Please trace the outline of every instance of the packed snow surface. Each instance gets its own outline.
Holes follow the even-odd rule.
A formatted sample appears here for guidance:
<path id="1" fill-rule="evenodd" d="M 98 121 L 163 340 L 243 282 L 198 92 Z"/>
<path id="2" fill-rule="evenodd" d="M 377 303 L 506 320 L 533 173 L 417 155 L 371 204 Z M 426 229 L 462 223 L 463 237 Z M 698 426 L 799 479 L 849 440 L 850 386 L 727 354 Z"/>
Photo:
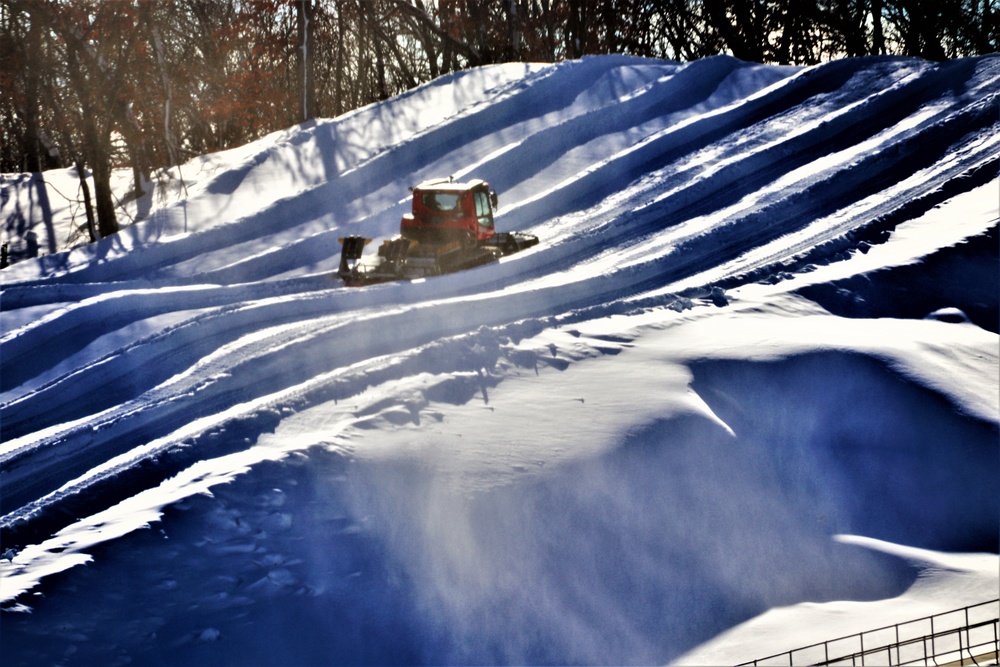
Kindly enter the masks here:
<path id="1" fill-rule="evenodd" d="M 809 68 L 758 66 L 721 56 L 687 64 L 598 56 L 556 65 L 507 65 L 456 73 L 381 104 L 299 126 L 162 172 L 126 208 L 134 222 L 113 238 L 81 247 L 75 171 L 2 176 L 3 237 L 22 258 L 30 233 L 41 254 L 2 271 L 0 593 L 4 664 L 733 663 L 998 598 L 998 375 L 998 162 L 1000 154 L 1000 56 L 937 63 L 897 58 L 846 60 Z M 501 194 L 497 228 L 535 233 L 540 245 L 474 270 L 419 281 L 347 289 L 336 276 L 341 236 L 391 237 L 410 202 L 407 187 L 428 178 L 485 179 Z"/>

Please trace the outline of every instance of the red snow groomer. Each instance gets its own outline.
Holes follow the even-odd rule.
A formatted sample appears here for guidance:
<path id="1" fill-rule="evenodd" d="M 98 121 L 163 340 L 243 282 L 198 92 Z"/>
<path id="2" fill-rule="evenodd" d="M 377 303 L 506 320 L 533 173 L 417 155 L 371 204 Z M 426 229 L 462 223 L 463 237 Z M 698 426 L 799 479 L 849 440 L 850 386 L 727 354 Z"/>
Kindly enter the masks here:
<path id="1" fill-rule="evenodd" d="M 412 212 L 403 216 L 400 225 L 400 236 L 383 242 L 378 250 L 377 256 L 369 260 L 362 260 L 363 249 L 372 240 L 361 236 L 341 237 L 342 251 L 338 274 L 347 285 L 354 286 L 440 275 L 482 265 L 537 244 L 538 237 L 517 232 L 497 232 L 494 227 L 494 211 L 497 207 L 497 195 L 485 181 L 477 179 L 465 183 L 455 182 L 450 178 L 427 181 L 412 188 Z"/>

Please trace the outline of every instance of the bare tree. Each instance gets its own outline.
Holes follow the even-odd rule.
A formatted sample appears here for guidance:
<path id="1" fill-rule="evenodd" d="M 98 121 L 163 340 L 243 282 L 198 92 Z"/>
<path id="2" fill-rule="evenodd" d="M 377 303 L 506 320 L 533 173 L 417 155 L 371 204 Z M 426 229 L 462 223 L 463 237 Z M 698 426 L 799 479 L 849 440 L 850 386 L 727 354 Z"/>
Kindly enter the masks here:
<path id="1" fill-rule="evenodd" d="M 688 61 L 724 52 L 750 62 L 808 64 L 845 56 L 902 53 L 936 60 L 997 52 L 1000 26 L 996 0 L 653 0 L 157 0 L 0 0 L 0 130 L 0 168 L 12 172 L 78 164 L 81 176 L 92 172 L 96 236 L 114 233 L 118 224 L 109 182 L 112 168 L 132 167 L 138 196 L 145 176 L 158 167 L 179 165 L 192 156 L 232 147 L 322 114 L 335 115 L 391 96 L 456 69 L 509 61 L 554 61 L 599 53 L 623 53 Z"/>

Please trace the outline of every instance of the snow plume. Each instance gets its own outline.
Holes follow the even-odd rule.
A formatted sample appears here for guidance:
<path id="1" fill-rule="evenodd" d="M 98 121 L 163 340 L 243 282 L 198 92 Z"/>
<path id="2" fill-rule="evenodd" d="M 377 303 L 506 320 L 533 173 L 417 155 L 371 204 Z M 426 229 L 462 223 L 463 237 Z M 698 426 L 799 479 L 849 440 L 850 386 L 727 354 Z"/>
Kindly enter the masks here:
<path id="1" fill-rule="evenodd" d="M 416 621 L 422 628 L 425 662 L 531 664 L 562 662 L 593 664 L 616 661 L 647 664 L 668 661 L 719 632 L 771 608 L 807 600 L 878 599 L 900 594 L 916 575 L 901 563 L 830 543 L 820 511 L 797 493 L 772 493 L 785 482 L 769 468 L 772 460 L 757 457 L 716 425 L 696 416 L 648 424 L 628 434 L 614 450 L 474 497 L 457 490 L 453 479 L 415 463 L 381 465 L 363 475 L 355 507 L 370 520 L 369 528 L 387 541 L 392 566 L 414 591 Z"/>
<path id="2" fill-rule="evenodd" d="M 768 360 L 707 359 L 693 363 L 691 376 L 647 351 L 625 349 L 615 363 L 615 371 L 647 378 L 641 391 L 623 389 L 633 418 L 625 429 L 614 424 L 617 405 L 591 394 L 562 428 L 546 428 L 547 455 L 603 433 L 601 447 L 556 460 L 511 455 L 534 450 L 532 435 L 492 418 L 536 421 L 530 408 L 508 401 L 509 380 L 497 388 L 491 409 L 478 409 L 489 435 L 457 444 L 443 431 L 418 447 L 403 434 L 388 438 L 387 447 L 399 448 L 359 462 L 350 479 L 350 508 L 385 550 L 386 566 L 413 605 L 404 625 L 417 628 L 423 663 L 665 662 L 768 609 L 801 603 L 894 598 L 914 584 L 920 571 L 908 562 L 846 541 L 831 542 L 831 534 L 852 533 L 942 550 L 975 551 L 993 548 L 998 501 L 990 489 L 1000 469 L 995 459 L 996 425 L 955 413 L 945 399 L 906 381 L 882 361 L 846 352 L 780 354 Z M 562 398 L 602 384 L 600 359 L 573 364 L 545 386 L 562 386 Z M 653 347 L 672 336 L 646 333 L 641 340 Z M 518 473 L 500 477 L 501 461 Z M 523 387 L 515 396 L 541 401 Z M 651 377 L 674 375 L 674 381 L 647 382 Z M 687 378 L 696 394 L 678 391 Z M 492 457 L 498 463 L 492 468 L 478 456 Z M 442 423 L 461 419 L 449 412 Z"/>

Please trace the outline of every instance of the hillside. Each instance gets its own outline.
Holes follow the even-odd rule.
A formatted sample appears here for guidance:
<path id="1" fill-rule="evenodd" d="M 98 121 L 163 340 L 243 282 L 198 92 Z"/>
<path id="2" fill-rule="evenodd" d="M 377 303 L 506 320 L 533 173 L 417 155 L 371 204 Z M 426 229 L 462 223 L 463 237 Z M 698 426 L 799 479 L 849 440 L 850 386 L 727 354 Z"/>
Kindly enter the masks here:
<path id="1" fill-rule="evenodd" d="M 44 254 L 3 269 L 0 393 L 1 591 L 5 662 L 192 664 L 736 662 L 997 597 L 1000 388 L 998 220 L 1000 56 L 936 63 L 900 58 L 845 60 L 811 68 L 763 67 L 720 56 L 688 64 L 599 56 L 555 65 L 507 65 L 457 73 L 375 106 L 289 129 L 233 151 L 207 155 L 163 174 L 163 187 L 128 205 L 136 223 L 100 243 L 62 251 L 80 214 L 54 194 L 75 188 L 72 172 L 4 176 L 1 216 L 16 247 L 33 230 Z M 538 247 L 470 271 L 413 282 L 346 289 L 335 276 L 341 236 L 391 237 L 409 206 L 408 185 L 446 175 L 487 180 L 501 194 L 497 228 L 537 234 Z"/>

